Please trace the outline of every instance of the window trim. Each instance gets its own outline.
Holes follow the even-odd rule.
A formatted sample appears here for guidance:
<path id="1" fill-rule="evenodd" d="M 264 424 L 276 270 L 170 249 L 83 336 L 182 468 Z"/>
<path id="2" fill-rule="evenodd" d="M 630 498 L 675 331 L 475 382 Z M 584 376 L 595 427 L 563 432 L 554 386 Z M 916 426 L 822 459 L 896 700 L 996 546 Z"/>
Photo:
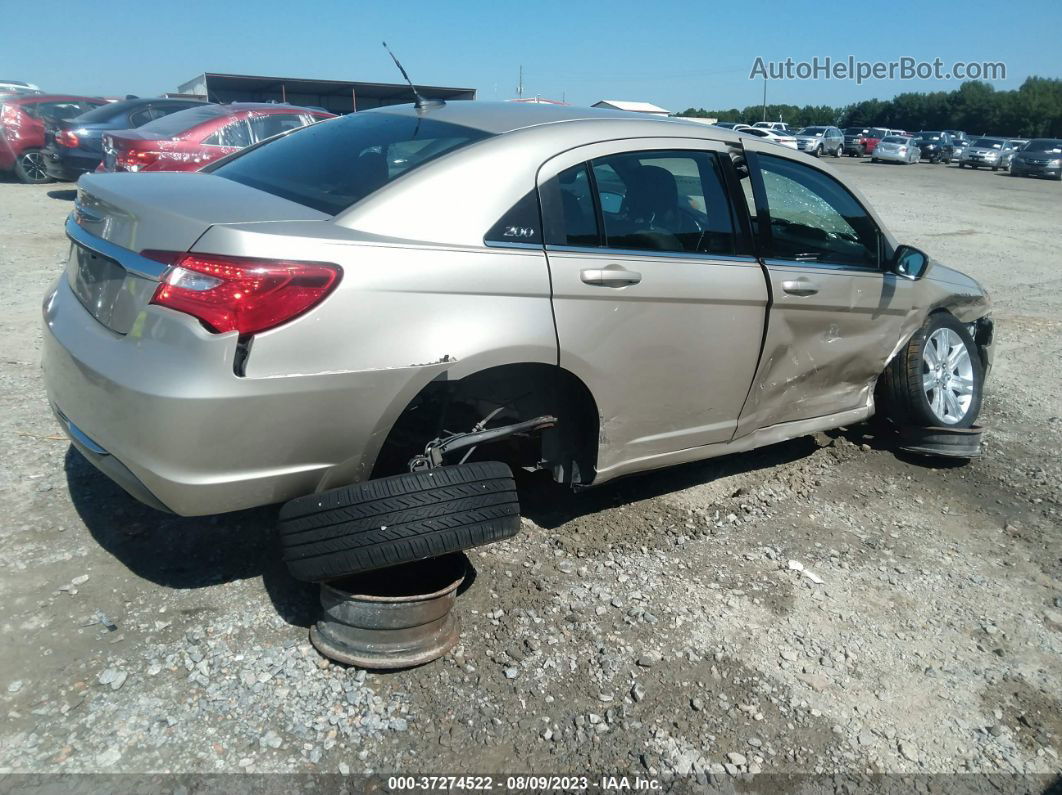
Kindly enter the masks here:
<path id="1" fill-rule="evenodd" d="M 849 270 L 859 272 L 872 272 L 882 274 L 887 273 L 884 245 L 885 237 L 880 226 L 864 204 L 837 178 L 812 164 L 804 163 L 792 158 L 774 154 L 746 151 L 746 161 L 749 162 L 750 177 L 753 181 L 753 192 L 756 200 L 761 242 L 760 259 L 766 264 L 782 264 L 813 268 L 822 266 L 830 270 Z M 862 265 L 834 261 L 829 259 L 810 261 L 805 261 L 774 256 L 771 229 L 769 203 L 767 197 L 760 162 L 761 153 L 765 157 L 780 161 L 789 161 L 809 169 L 830 180 L 845 192 L 862 211 L 873 226 L 876 238 L 876 265 Z"/>

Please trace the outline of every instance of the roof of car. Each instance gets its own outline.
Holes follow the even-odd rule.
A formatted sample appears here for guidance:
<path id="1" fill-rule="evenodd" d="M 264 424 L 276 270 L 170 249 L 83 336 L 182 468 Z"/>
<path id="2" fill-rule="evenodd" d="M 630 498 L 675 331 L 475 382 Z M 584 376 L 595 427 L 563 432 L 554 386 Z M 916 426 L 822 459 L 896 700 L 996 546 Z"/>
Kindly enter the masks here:
<path id="1" fill-rule="evenodd" d="M 396 114 L 434 119 L 477 129 L 494 134 L 499 134 L 541 125 L 573 121 L 592 120 L 632 122 L 648 125 L 681 125 L 685 128 L 700 130 L 702 136 L 707 132 L 723 140 L 735 140 L 727 130 L 689 122 L 678 118 L 664 118 L 632 112 L 567 105 L 563 106 L 547 104 L 471 101 L 453 101 L 441 106 L 431 107 L 418 111 L 412 104 L 388 106 L 363 112 Z"/>
<path id="2" fill-rule="evenodd" d="M 106 100 L 100 97 L 95 97 L 72 95 L 60 95 L 37 93 L 32 94 L 18 94 L 4 101 L 10 104 L 33 104 L 42 102 L 87 101 L 96 102 L 102 104 L 106 104 Z"/>

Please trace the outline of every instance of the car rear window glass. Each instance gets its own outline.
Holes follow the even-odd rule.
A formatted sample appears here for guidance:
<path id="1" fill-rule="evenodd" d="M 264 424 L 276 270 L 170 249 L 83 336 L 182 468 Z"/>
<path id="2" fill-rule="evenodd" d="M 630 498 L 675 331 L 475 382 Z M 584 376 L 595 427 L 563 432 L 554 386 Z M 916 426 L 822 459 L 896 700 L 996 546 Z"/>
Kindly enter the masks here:
<path id="1" fill-rule="evenodd" d="M 333 215 L 338 213 L 409 171 L 445 154 L 490 136 L 488 132 L 427 118 L 380 112 L 363 112 L 309 126 L 261 146 L 257 146 L 211 170 L 217 175 Z"/>
<path id="2" fill-rule="evenodd" d="M 167 138 L 176 136 L 206 121 L 222 116 L 233 114 L 233 109 L 219 105 L 202 105 L 179 111 L 158 119 L 151 121 L 139 128 L 143 132 L 152 133 L 161 138 Z"/>
<path id="3" fill-rule="evenodd" d="M 888 143 L 903 144 L 907 143 L 908 139 L 904 137 L 898 136 L 894 136 L 890 135 L 882 139 L 882 143 Z"/>

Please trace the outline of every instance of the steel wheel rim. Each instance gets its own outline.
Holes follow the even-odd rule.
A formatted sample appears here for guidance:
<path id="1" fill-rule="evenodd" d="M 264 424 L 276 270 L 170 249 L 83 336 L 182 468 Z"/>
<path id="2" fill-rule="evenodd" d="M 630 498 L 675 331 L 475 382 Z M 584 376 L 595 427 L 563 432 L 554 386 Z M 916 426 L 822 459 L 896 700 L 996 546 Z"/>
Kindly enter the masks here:
<path id="1" fill-rule="evenodd" d="M 922 376 L 923 390 L 932 413 L 943 425 L 955 425 L 962 421 L 968 413 L 975 394 L 974 371 L 970 352 L 962 339 L 954 330 L 944 327 L 931 333 L 924 344 L 922 358 Z"/>
<path id="2" fill-rule="evenodd" d="M 45 166 L 45 161 L 43 155 L 38 152 L 30 152 L 23 154 L 20 158 L 23 170 L 31 179 L 38 180 L 42 180 L 47 178 L 47 172 Z"/>

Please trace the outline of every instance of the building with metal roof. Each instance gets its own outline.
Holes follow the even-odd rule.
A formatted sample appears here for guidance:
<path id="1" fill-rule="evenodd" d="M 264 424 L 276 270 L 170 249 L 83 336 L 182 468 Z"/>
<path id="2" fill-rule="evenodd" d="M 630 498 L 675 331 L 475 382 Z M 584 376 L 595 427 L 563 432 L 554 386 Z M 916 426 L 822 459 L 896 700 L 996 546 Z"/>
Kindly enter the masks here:
<path id="1" fill-rule="evenodd" d="M 651 114 L 655 115 L 664 116 L 670 115 L 670 111 L 648 102 L 615 100 L 602 100 L 593 104 L 592 107 Z"/>
<path id="2" fill-rule="evenodd" d="M 414 96 L 408 84 L 329 80 L 208 73 L 204 73 L 178 86 L 176 93 L 201 97 L 221 103 L 240 102 L 275 102 L 322 108 L 332 113 L 343 114 L 355 111 L 413 102 Z M 475 100 L 476 88 L 445 87 L 416 84 L 417 91 L 426 99 L 461 100 Z"/>

